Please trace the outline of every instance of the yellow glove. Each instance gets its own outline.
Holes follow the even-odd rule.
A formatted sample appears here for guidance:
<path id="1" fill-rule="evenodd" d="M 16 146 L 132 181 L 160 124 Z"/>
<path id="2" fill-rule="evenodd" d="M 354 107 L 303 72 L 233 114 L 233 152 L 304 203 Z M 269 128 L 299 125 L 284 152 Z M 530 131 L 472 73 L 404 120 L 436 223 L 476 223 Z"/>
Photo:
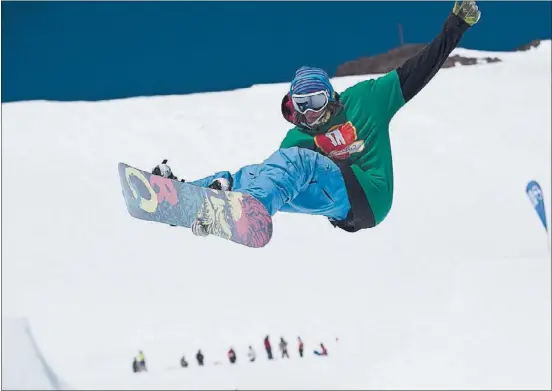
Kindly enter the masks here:
<path id="1" fill-rule="evenodd" d="M 453 13 L 459 17 L 471 26 L 475 25 L 479 21 L 481 14 L 474 0 L 465 0 L 463 1 L 455 1 L 453 9 Z"/>

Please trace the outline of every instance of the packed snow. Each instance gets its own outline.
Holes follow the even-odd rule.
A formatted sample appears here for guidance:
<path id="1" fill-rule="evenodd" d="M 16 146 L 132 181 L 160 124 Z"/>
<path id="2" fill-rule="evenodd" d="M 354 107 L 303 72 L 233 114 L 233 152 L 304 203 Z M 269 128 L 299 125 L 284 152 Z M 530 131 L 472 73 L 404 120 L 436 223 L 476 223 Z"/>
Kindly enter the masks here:
<path id="1" fill-rule="evenodd" d="M 94 102 L 23 102 L 2 104 L 2 303 L 3 333 L 13 319 L 23 318 L 32 331 L 33 344 L 21 338 L 21 349 L 2 349 L 3 376 L 18 379 L 14 363 L 27 363 L 33 382 L 9 383 L 9 387 L 128 389 L 551 389 L 551 266 L 547 235 L 525 193 L 526 183 L 534 179 L 541 184 L 550 222 L 551 194 L 551 45 L 549 40 L 528 52 L 494 53 L 455 50 L 501 58 L 503 62 L 443 69 L 427 87 L 396 115 L 390 127 L 395 176 L 394 205 L 387 219 L 377 228 L 350 234 L 332 227 L 324 217 L 280 213 L 275 216 L 273 240 L 263 249 L 250 249 L 216 237 L 198 238 L 189 230 L 130 218 L 121 195 L 117 166 L 120 161 L 149 170 L 166 157 L 177 176 L 192 179 L 262 161 L 278 147 L 288 128 L 278 109 L 288 84 L 260 85 L 234 91 Z M 339 91 L 373 76 L 333 78 L 335 89 Z M 132 373 L 132 359 L 143 349 L 149 372 Z M 263 337 L 269 334 L 277 360 L 268 361 L 263 348 Z M 290 360 L 280 358 L 277 347 L 281 335 L 289 342 Z M 312 353 L 322 341 L 328 348 L 328 357 L 318 357 Z M 205 367 L 197 367 L 194 354 L 200 347 L 205 355 Z M 236 350 L 238 363 L 230 365 L 225 354 L 231 346 Z M 257 351 L 257 362 L 251 363 L 245 359 L 249 344 Z M 297 336 L 305 342 L 305 358 L 297 356 Z M 43 372 L 46 365 L 61 380 L 54 384 Z M 180 356 L 185 355 L 191 366 L 179 369 Z"/>

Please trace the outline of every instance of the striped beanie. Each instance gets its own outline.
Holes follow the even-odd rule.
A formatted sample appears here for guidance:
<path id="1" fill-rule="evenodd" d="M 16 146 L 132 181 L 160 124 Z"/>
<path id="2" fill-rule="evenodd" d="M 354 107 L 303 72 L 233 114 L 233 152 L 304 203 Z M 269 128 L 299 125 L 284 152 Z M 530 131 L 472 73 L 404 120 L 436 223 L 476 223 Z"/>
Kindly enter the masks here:
<path id="1" fill-rule="evenodd" d="M 291 81 L 290 92 L 291 95 L 297 94 L 299 95 L 312 93 L 322 91 L 324 90 L 328 92 L 331 100 L 333 100 L 333 88 L 330 82 L 328 74 L 324 70 L 313 67 L 303 66 L 296 71 L 295 78 Z"/>

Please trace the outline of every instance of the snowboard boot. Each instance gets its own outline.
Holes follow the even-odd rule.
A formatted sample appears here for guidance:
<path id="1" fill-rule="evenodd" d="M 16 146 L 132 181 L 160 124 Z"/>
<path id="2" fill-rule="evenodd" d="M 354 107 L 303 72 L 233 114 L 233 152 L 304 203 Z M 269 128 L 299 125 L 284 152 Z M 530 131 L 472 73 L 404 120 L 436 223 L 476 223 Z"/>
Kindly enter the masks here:
<path id="1" fill-rule="evenodd" d="M 208 187 L 211 189 L 225 191 L 231 191 L 232 189 L 233 180 L 231 176 L 229 181 L 228 180 L 224 178 L 220 178 L 213 180 L 213 181 Z"/>
<path id="2" fill-rule="evenodd" d="M 210 229 L 212 228 L 212 222 L 204 218 L 197 218 L 192 224 L 191 228 L 194 235 L 203 237 L 207 236 L 211 233 Z M 216 190 L 225 191 L 231 191 L 233 182 L 232 177 L 230 177 L 230 181 L 224 178 L 219 178 L 214 180 L 208 187 L 208 188 Z"/>

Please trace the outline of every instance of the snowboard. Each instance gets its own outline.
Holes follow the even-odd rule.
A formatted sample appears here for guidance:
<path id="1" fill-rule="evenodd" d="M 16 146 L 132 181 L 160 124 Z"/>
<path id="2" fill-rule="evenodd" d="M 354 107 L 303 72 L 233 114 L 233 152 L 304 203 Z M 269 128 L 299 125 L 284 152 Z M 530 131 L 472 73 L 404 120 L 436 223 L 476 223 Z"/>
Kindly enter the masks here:
<path id="1" fill-rule="evenodd" d="M 134 218 L 177 226 L 190 228 L 193 222 L 199 217 L 213 223 L 212 235 L 220 237 L 250 247 L 256 248 L 265 246 L 270 240 L 272 235 L 272 220 L 264 205 L 250 195 L 233 191 L 222 191 L 197 186 L 187 183 L 158 176 L 123 163 L 119 163 L 118 168 L 122 192 L 129 214 Z"/>

